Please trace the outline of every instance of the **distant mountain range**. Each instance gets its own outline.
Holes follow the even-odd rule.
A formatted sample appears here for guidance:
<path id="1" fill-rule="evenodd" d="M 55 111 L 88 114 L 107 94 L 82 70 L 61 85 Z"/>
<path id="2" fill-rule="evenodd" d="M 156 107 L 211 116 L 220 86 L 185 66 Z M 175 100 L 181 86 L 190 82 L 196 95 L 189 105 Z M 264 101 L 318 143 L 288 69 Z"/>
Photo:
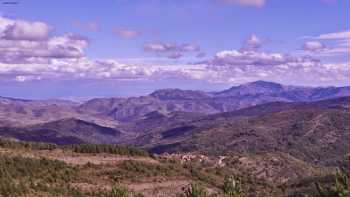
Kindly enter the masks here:
<path id="1" fill-rule="evenodd" d="M 127 98 L 105 98 L 93 99 L 81 105 L 79 109 L 83 111 L 87 111 L 112 118 L 112 119 L 125 122 L 137 119 L 151 112 L 155 111 L 166 114 L 177 111 L 207 114 L 226 112 L 266 103 L 279 101 L 288 102 L 309 102 L 340 97 L 346 96 L 350 96 L 350 87 L 317 87 L 317 88 L 293 86 L 287 86 L 276 83 L 260 81 L 239 85 L 220 92 L 208 92 L 187 90 L 173 89 L 158 90 L 147 96 Z"/>
<path id="2" fill-rule="evenodd" d="M 348 121 L 350 117 L 350 87 L 309 87 L 287 86 L 271 82 L 257 81 L 218 92 L 209 92 L 173 89 L 158 90 L 146 96 L 127 98 L 101 98 L 93 99 L 81 104 L 68 101 L 57 100 L 35 101 L 0 97 L 0 137 L 22 140 L 42 141 L 60 144 L 89 143 L 123 143 L 145 148 L 157 153 L 172 152 L 196 152 L 215 155 L 226 154 L 243 154 L 261 152 L 282 152 L 304 161 L 329 163 L 334 159 L 338 159 L 347 153 L 350 147 L 348 146 L 350 126 Z"/>

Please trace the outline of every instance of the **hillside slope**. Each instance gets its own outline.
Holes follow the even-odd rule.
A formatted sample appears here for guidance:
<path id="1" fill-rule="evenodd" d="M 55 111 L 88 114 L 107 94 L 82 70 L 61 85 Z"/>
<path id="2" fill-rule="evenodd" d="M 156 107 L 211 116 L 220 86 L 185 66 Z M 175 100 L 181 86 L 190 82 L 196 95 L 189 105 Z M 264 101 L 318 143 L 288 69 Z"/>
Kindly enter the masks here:
<path id="1" fill-rule="evenodd" d="M 334 99 L 310 103 L 276 103 L 266 104 L 241 110 L 234 112 L 211 115 L 191 121 L 176 127 L 166 128 L 162 131 L 153 132 L 139 137 L 130 142 L 137 146 L 147 148 L 154 152 L 160 153 L 167 152 L 195 152 L 203 154 L 218 155 L 275 152 L 283 152 L 305 161 L 314 163 L 331 164 L 340 159 L 345 155 L 349 153 L 350 147 L 349 143 L 350 137 L 350 97 Z M 267 109 L 263 111 L 258 109 Z"/>
<path id="2" fill-rule="evenodd" d="M 104 143 L 110 144 L 118 142 L 121 135 L 121 132 L 115 129 L 107 127 L 102 126 L 92 123 L 77 119 L 61 119 L 63 120 L 54 121 L 46 123 L 40 124 L 24 127 L 4 127 L 0 128 L 0 136 L 4 138 L 9 138 L 21 140 L 26 141 L 35 141 L 46 142 L 64 145 L 67 144 L 95 143 L 99 144 Z"/>

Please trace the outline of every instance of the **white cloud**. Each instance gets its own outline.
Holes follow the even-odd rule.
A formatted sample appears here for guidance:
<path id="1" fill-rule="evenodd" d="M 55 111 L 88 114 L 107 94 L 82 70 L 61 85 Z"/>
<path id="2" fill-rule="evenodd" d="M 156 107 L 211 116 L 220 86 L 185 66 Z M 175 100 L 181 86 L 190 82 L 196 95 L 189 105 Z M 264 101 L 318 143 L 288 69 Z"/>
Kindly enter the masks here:
<path id="1" fill-rule="evenodd" d="M 149 43 L 144 45 L 144 51 L 147 52 L 155 53 L 155 54 L 164 56 L 169 58 L 176 59 L 183 57 L 186 53 L 187 54 L 200 51 L 200 46 L 196 44 L 192 43 L 177 44 L 175 43 Z"/>
<path id="2" fill-rule="evenodd" d="M 19 82 L 23 82 L 37 80 L 41 80 L 41 77 L 39 76 L 32 76 L 28 75 L 28 76 L 19 75 L 15 77 L 15 80 Z"/>
<path id="3" fill-rule="evenodd" d="M 88 43 L 87 39 L 83 37 L 69 33 L 64 35 L 50 37 L 50 33 L 52 29 L 48 24 L 38 21 L 30 21 L 9 19 L 4 17 L 0 17 L 0 62 L 5 63 L 12 63 L 14 64 L 19 63 L 23 64 L 28 63 L 46 64 L 53 58 L 79 58 L 84 56 L 83 50 L 87 47 Z"/>
<path id="4" fill-rule="evenodd" d="M 21 20 L 15 20 L 9 19 L 2 17 L 0 17 L 0 30 L 1 38 L 8 40 L 43 40 L 47 39 L 52 28 L 50 27 L 46 24 L 42 22 L 36 21 L 32 22 Z"/>
<path id="5" fill-rule="evenodd" d="M 241 83 L 258 79 L 280 81 L 312 83 L 330 83 L 338 81 L 350 82 L 350 63 L 326 64 L 308 57 L 278 53 L 271 53 L 260 51 L 263 40 L 256 35 L 252 35 L 245 42 L 245 46 L 250 50 L 226 50 L 218 52 L 211 58 L 198 64 L 176 64 L 169 65 L 165 62 L 146 65 L 142 59 L 129 63 L 122 63 L 117 60 L 94 60 L 86 57 L 84 51 L 89 43 L 86 38 L 69 33 L 64 35 L 46 36 L 46 33 L 30 32 L 12 34 L 12 38 L 4 36 L 10 24 L 14 24 L 14 20 L 0 17 L 0 80 L 10 79 L 14 81 L 23 82 L 34 80 L 63 80 L 82 79 L 103 80 L 107 79 L 118 80 L 155 80 L 172 78 L 200 80 L 215 83 Z M 324 34 L 309 40 L 305 44 L 305 49 L 325 53 L 345 53 L 350 47 L 350 40 L 345 32 L 340 33 Z M 188 54 L 198 55 L 201 51 L 197 44 L 189 43 L 180 44 L 162 43 L 149 43 L 144 46 L 145 51 L 158 54 L 162 57 L 179 58 Z M 327 46 L 329 41 L 334 42 L 332 47 L 326 47 L 323 51 L 318 49 L 324 48 L 322 43 L 327 41 Z M 28 25 L 36 23 L 20 20 Z"/>
<path id="6" fill-rule="evenodd" d="M 205 66 L 211 72 L 211 76 L 207 76 L 206 80 L 215 83 L 242 83 L 257 80 L 262 80 L 286 82 L 293 84 L 306 85 L 304 84 L 313 85 L 343 83 L 350 83 L 350 63 L 329 63 L 325 64 L 318 60 L 303 56 L 295 56 L 279 53 L 271 53 L 251 51 L 246 51 L 228 50 L 219 52 L 212 58 L 199 64 Z"/>
<path id="7" fill-rule="evenodd" d="M 305 42 L 308 43 L 312 43 L 312 44 L 314 48 L 321 47 L 322 49 L 323 50 L 312 51 L 314 52 L 318 52 L 320 56 L 342 56 L 350 54 L 350 31 L 342 31 L 338 32 L 335 32 L 331 33 L 323 34 L 313 37 L 306 37 L 309 41 Z M 321 41 L 323 42 L 327 42 L 329 46 L 325 47 L 322 43 L 323 46 L 321 46 Z"/>
<path id="8" fill-rule="evenodd" d="M 311 84 L 343 82 L 350 82 L 350 64 L 345 63 L 339 64 L 324 64 L 318 61 L 306 58 L 298 57 L 294 57 L 277 53 L 254 53 L 256 56 L 248 55 L 246 60 L 240 61 L 243 55 L 238 52 L 224 51 L 219 53 L 212 59 L 219 58 L 238 57 L 239 62 L 231 59 L 224 64 L 216 61 L 204 62 L 197 64 L 182 64 L 172 65 L 160 64 L 143 66 L 142 63 L 124 64 L 116 60 L 92 60 L 85 57 L 81 58 L 63 59 L 52 59 L 46 64 L 8 64 L 0 63 L 0 76 L 13 76 L 13 79 L 20 82 L 24 82 L 32 80 L 44 80 L 48 79 L 53 80 L 77 80 L 81 79 L 104 80 L 108 79 L 137 81 L 141 80 L 154 81 L 170 78 L 200 80 L 212 83 L 223 83 L 227 84 L 238 83 L 242 83 L 255 80 L 269 80 L 300 84 L 301 83 Z M 248 60 L 251 56 L 255 61 Z"/>
<path id="9" fill-rule="evenodd" d="M 292 57 L 292 56 L 280 53 L 269 53 L 253 51 L 240 51 L 234 50 L 228 51 L 229 50 L 225 51 L 217 52 L 213 59 L 207 61 L 208 64 L 218 66 L 245 66 L 249 65 L 262 66 L 271 66 L 278 65 L 291 62 L 299 62 L 304 61 L 304 59 L 300 57 Z"/>
<path id="10" fill-rule="evenodd" d="M 350 39 L 350 29 L 349 31 L 345 31 L 337 32 L 332 33 L 322 34 L 316 37 L 316 39 L 329 40 L 346 40 Z"/>
<path id="11" fill-rule="evenodd" d="M 319 41 L 308 41 L 304 43 L 302 49 L 306 51 L 317 52 L 319 52 L 326 49 L 326 46 L 322 43 Z"/>
<path id="12" fill-rule="evenodd" d="M 12 40 L 0 39 L 0 62 L 7 63 L 36 63 L 44 63 L 48 62 L 52 58 L 79 58 L 84 56 L 83 50 L 87 47 L 88 43 L 87 39 L 83 38 L 83 37 L 71 34 L 67 34 L 62 36 L 57 36 L 49 38 L 43 41 L 23 40 Z"/>

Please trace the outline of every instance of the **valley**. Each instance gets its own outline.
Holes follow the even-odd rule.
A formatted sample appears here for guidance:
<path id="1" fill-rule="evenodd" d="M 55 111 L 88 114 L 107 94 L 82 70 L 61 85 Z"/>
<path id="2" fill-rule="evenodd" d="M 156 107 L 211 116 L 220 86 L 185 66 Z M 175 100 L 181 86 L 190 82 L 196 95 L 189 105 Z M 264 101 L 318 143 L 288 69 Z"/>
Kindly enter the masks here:
<path id="1" fill-rule="evenodd" d="M 312 196 L 319 196 L 320 190 L 315 184 L 322 184 L 328 191 L 337 176 L 337 168 L 345 166 L 350 152 L 350 88 L 317 88 L 286 86 L 269 82 L 258 81 L 231 88 L 221 92 L 207 92 L 183 90 L 160 90 L 146 96 L 127 98 L 100 98 L 81 103 L 65 101 L 38 101 L 4 98 L 0 99 L 0 114 L 1 120 L 0 135 L 3 141 L 0 145 L 0 159 L 6 167 L 8 162 L 29 162 L 28 165 L 42 165 L 43 161 L 60 167 L 71 179 L 65 180 L 60 174 L 55 180 L 47 182 L 47 177 L 31 177 L 33 174 L 23 174 L 14 179 L 16 191 L 24 190 L 33 194 L 48 196 L 63 192 L 67 196 L 109 196 L 108 192 L 127 192 L 132 196 L 182 196 L 198 185 L 209 196 L 226 196 L 224 185 L 228 177 L 234 177 L 239 183 L 239 196 L 301 196 L 305 194 Z M 26 178 L 36 179 L 35 184 L 27 184 Z M 9 186 L 1 185 L 0 192 L 5 193 Z M 21 173 L 19 168 L 12 173 Z"/>

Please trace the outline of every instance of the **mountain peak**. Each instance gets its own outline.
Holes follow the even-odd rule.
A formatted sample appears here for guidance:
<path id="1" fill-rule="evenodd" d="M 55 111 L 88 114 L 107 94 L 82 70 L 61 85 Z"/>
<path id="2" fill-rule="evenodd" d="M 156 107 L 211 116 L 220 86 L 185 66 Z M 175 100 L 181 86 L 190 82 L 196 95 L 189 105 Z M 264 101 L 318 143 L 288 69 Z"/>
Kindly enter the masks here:
<path id="1" fill-rule="evenodd" d="M 248 95 L 267 94 L 283 92 L 284 86 L 278 83 L 265 81 L 260 80 L 258 81 L 252 82 L 244 84 L 238 86 L 234 86 L 224 91 L 220 92 L 215 95 L 219 96 L 223 96 L 225 97 L 229 96 Z"/>
<path id="2" fill-rule="evenodd" d="M 280 87 L 284 86 L 278 83 L 266 81 L 260 80 L 252 82 L 251 82 L 241 85 L 242 86 L 254 86 L 258 87 L 256 86 L 263 87 Z"/>

